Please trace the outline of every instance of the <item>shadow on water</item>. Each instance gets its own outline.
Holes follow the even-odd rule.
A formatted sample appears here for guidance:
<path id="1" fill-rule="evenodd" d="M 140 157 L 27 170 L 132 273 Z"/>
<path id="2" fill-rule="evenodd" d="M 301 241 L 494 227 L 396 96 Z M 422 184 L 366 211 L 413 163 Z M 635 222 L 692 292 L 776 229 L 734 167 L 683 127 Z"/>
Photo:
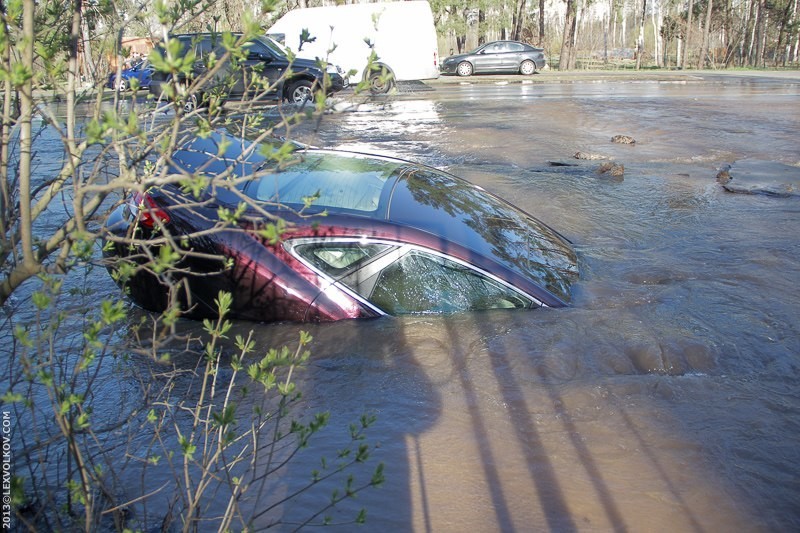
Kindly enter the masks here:
<path id="1" fill-rule="evenodd" d="M 347 471 L 346 475 L 354 475 L 357 485 L 369 478 L 378 462 L 384 462 L 385 486 L 359 494 L 358 499 L 345 501 L 331 512 L 333 530 L 349 531 L 354 525 L 352 521 L 362 507 L 367 509 L 368 524 L 378 524 L 386 530 L 404 530 L 413 522 L 413 512 L 421 513 L 424 522 L 430 522 L 430 509 L 425 508 L 425 497 L 420 500 L 422 507 L 416 510 L 412 503 L 411 486 L 425 486 L 425 469 L 418 445 L 418 438 L 437 422 L 440 405 L 437 392 L 422 370 L 419 355 L 408 342 L 415 336 L 406 331 L 406 322 L 392 320 L 370 320 L 325 324 L 256 326 L 254 338 L 259 345 L 270 346 L 291 341 L 299 330 L 307 330 L 314 338 L 311 348 L 312 356 L 306 369 L 298 373 L 298 388 L 303 391 L 302 409 L 305 414 L 327 411 L 331 416 L 328 426 L 289 466 L 280 481 L 290 493 L 309 479 L 311 471 L 319 468 L 322 456 L 332 461 L 349 440 L 349 426 L 366 413 L 377 417 L 374 423 L 366 432 L 367 442 L 377 446 L 368 462 Z M 280 529 L 291 528 L 312 510 L 326 505 L 335 484 L 327 484 L 302 495 L 283 505 Z M 248 327 L 241 323 L 236 327 Z"/>
<path id="2" fill-rule="evenodd" d="M 404 332 L 421 328 L 435 343 L 446 346 L 446 354 L 420 353 L 416 359 L 437 361 L 425 367 L 443 402 L 437 424 L 419 438 L 423 457 L 429 457 L 427 495 L 435 529 L 479 524 L 488 529 L 523 529 L 532 525 L 558 530 L 681 530 L 688 531 L 793 529 L 800 521 L 796 508 L 797 490 L 780 469 L 796 473 L 797 452 L 786 447 L 800 433 L 790 413 L 797 413 L 798 337 L 797 316 L 797 201 L 728 195 L 713 180 L 720 163 L 753 157 L 796 164 L 797 84 L 775 93 L 737 85 L 633 86 L 608 99 L 573 86 L 566 97 L 546 88 L 547 99 L 513 99 L 514 87 L 489 89 L 487 101 L 481 88 L 469 88 L 470 97 L 422 100 L 409 107 L 401 100 L 368 116 L 356 112 L 317 134 L 326 143 L 345 148 L 379 150 L 446 168 L 506 198 L 549 223 L 577 243 L 583 275 L 570 310 L 497 316 L 491 313 L 407 323 Z M 612 182 L 597 176 L 592 162 L 577 162 L 577 169 L 548 169 L 548 160 L 568 160 L 581 149 L 625 164 L 625 178 Z M 611 135 L 630 134 L 638 140 L 635 146 L 611 145 Z M 471 503 L 459 505 L 441 495 L 464 491 Z M 374 126 L 367 132 L 354 127 L 366 119 Z M 415 117 L 413 134 L 405 129 L 410 113 Z"/>
<path id="3" fill-rule="evenodd" d="M 500 475 L 496 468 L 497 460 L 493 455 L 491 447 L 492 439 L 481 414 L 477 391 L 475 390 L 476 376 L 471 375 L 465 361 L 470 353 L 460 345 L 461 334 L 451 323 L 446 323 L 445 328 L 450 338 L 450 347 L 453 366 L 460 376 L 460 382 L 470 414 L 475 441 L 479 443 L 481 462 L 486 480 L 490 487 L 492 505 L 496 518 L 496 523 L 501 530 L 509 530 L 514 528 L 514 514 L 510 507 L 511 504 L 504 493 Z M 525 451 L 526 466 L 539 499 L 539 504 L 545 515 L 547 525 L 550 530 L 575 531 L 576 527 L 568 511 L 556 472 L 547 457 L 541 457 L 543 447 L 532 419 L 530 410 L 526 409 L 523 400 L 521 409 L 516 409 L 510 414 L 516 437 Z M 511 381 L 502 382 L 503 400 L 508 406 L 517 403 L 517 398 L 510 397 L 512 392 L 520 389 L 512 376 L 506 374 L 505 378 Z M 493 353 L 490 357 L 490 365 L 498 372 L 508 368 L 507 354 Z M 484 335 L 489 333 L 486 327 L 481 328 L 480 322 L 475 322 Z"/>
<path id="4" fill-rule="evenodd" d="M 351 112 L 308 136 L 313 144 L 388 153 L 451 169 L 534 214 L 572 239 L 579 251 L 583 274 L 570 309 L 409 317 L 310 325 L 236 323 L 237 332 L 254 330 L 260 347 L 291 345 L 303 329 L 315 336 L 309 368 L 298 377 L 306 399 L 301 416 L 328 409 L 333 416 L 328 427 L 275 482 L 272 494 L 280 496 L 305 483 L 322 456 L 334 457 L 349 435 L 348 426 L 365 412 L 378 416 L 366 437 L 378 445 L 372 459 L 386 463 L 386 485 L 343 505 L 333 518 L 344 523 L 365 506 L 370 531 L 552 530 L 557 531 L 787 531 L 800 529 L 797 483 L 800 355 L 798 242 L 800 209 L 796 200 L 729 195 L 715 187 L 715 165 L 727 156 L 796 162 L 797 94 L 769 100 L 769 95 L 739 95 L 717 88 L 718 100 L 697 100 L 697 87 L 649 87 L 647 98 L 638 98 L 634 87 L 615 99 L 550 96 L 546 99 L 513 99 L 513 87 L 494 90 L 491 105 L 481 106 L 479 88 L 473 101 L 424 99 Z M 597 178 L 590 170 L 551 172 L 545 161 L 569 159 L 576 150 L 596 151 L 625 163 L 625 179 L 614 183 Z M 332 486 L 280 507 L 285 530 L 327 501 Z M 629 133 L 640 140 L 636 147 L 610 146 L 609 137 Z M 181 363 L 186 371 L 196 364 L 188 355 Z M 366 476 L 374 462 L 353 475 Z M 106 408 L 117 413 L 116 397 Z"/>

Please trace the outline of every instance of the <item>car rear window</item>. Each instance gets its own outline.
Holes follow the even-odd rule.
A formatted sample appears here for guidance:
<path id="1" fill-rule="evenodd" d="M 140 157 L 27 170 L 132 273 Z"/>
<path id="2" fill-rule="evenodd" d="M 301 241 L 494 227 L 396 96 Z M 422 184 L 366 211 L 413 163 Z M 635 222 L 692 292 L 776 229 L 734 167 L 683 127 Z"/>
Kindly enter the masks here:
<path id="1" fill-rule="evenodd" d="M 394 163 L 363 158 L 356 155 L 343 157 L 330 154 L 306 154 L 295 164 L 262 177 L 256 187 L 255 198 L 259 201 L 287 204 L 301 204 L 310 203 L 313 207 L 324 208 L 343 209 L 368 213 L 373 213 L 379 209 L 382 192 L 387 182 L 401 166 Z"/>

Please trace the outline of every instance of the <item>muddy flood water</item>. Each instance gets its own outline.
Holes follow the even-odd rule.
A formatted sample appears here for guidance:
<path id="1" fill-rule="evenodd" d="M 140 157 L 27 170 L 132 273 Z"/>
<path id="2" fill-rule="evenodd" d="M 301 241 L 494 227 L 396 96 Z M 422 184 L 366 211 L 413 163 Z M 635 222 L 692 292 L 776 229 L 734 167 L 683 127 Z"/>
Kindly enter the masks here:
<path id="1" fill-rule="evenodd" d="M 564 233 L 578 249 L 582 273 L 570 309 L 407 318 L 315 326 L 314 362 L 308 377 L 313 401 L 344 422 L 366 407 L 379 415 L 375 431 L 387 469 L 387 486 L 359 497 L 375 530 L 460 531 L 792 531 L 800 525 L 800 199 L 728 194 L 714 181 L 722 163 L 750 160 L 800 165 L 800 84 L 781 81 L 699 78 L 674 82 L 471 85 L 436 86 L 436 91 L 405 94 L 383 106 L 364 105 L 323 122 L 318 132 L 303 132 L 302 139 L 313 144 L 396 155 L 443 168 L 501 195 Z M 594 172 L 602 161 L 575 161 L 577 151 L 603 155 L 625 166 L 623 180 L 601 178 Z M 273 342 L 293 335 L 294 325 L 261 328 L 263 338 Z M 636 145 L 612 144 L 610 138 L 621 133 L 635 138 Z M 572 162 L 578 167 L 554 167 L 549 162 Z"/>
<path id="2" fill-rule="evenodd" d="M 543 83 L 441 83 L 368 102 L 344 101 L 318 125 L 301 125 L 290 133 L 309 144 L 399 156 L 452 172 L 507 199 L 563 233 L 578 250 L 581 273 L 570 308 L 403 317 L 313 325 L 236 323 L 236 333 L 253 329 L 259 346 L 293 344 L 302 329 L 313 334 L 311 361 L 300 377 L 307 413 L 330 410 L 331 423 L 282 475 L 274 489 L 286 494 L 306 480 L 322 454 L 332 455 L 347 442 L 348 425 L 366 411 L 378 417 L 366 435 L 377 448 L 368 467 L 353 472 L 358 480 L 382 460 L 386 478 L 383 487 L 363 492 L 332 515 L 343 519 L 366 507 L 368 531 L 652 531 L 657 532 L 800 531 L 800 198 L 727 193 L 714 178 L 722 165 L 739 161 L 800 165 L 800 83 L 796 80 L 689 76 L 667 81 Z M 324 492 L 305 495 L 279 509 L 289 523 L 330 497 Z M 574 159 L 575 152 L 597 154 L 624 165 L 624 177 L 612 178 L 595 172 L 603 161 Z M 117 288 L 103 271 L 93 280 L 111 295 Z M 612 144 L 613 135 L 631 135 L 636 144 Z M 351 524 L 333 530 L 353 531 Z"/>

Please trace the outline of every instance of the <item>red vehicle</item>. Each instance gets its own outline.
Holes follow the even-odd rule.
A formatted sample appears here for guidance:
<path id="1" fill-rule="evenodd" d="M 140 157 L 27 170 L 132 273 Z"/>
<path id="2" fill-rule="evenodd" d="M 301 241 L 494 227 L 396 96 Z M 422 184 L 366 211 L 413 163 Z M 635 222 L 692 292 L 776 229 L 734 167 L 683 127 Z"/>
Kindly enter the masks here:
<path id="1" fill-rule="evenodd" d="M 117 209 L 107 222 L 107 256 L 141 265 L 160 250 L 146 248 L 147 240 L 168 235 L 186 251 L 174 267 L 161 272 L 141 267 L 122 284 L 133 301 L 148 310 L 163 310 L 168 302 L 168 287 L 175 287 L 187 317 L 214 316 L 214 299 L 221 290 L 233 293 L 232 316 L 259 321 L 321 321 L 413 313 L 446 313 L 501 308 L 561 307 L 570 300 L 570 285 L 578 278 L 577 258 L 569 242 L 543 223 L 479 187 L 436 169 L 402 160 L 346 152 L 293 147 L 292 164 L 278 164 L 261 154 L 279 149 L 282 143 L 251 151 L 249 141 L 218 132 L 207 139 L 195 139 L 173 155 L 174 172 L 202 172 L 210 176 L 232 171 L 237 183 L 235 189 L 209 186 L 197 198 L 171 184 L 137 196 Z M 245 197 L 249 205 L 234 227 L 219 227 L 219 208 L 235 209 Z M 280 241 L 272 242 L 262 230 L 275 216 L 287 221 Z M 223 136 L 229 143 L 223 157 L 217 156 Z M 130 246 L 126 241 L 132 237 L 143 239 L 141 246 Z"/>

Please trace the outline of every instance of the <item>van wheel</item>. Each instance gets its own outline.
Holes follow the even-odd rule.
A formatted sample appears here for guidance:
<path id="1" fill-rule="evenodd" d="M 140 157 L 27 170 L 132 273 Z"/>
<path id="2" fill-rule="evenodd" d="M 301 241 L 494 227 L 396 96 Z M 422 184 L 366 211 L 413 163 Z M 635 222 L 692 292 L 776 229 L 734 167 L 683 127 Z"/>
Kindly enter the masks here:
<path id="1" fill-rule="evenodd" d="M 473 68 L 472 64 L 466 61 L 462 61 L 464 62 L 459 63 L 456 70 L 458 75 L 463 77 L 471 76 L 473 72 Z"/>
<path id="2" fill-rule="evenodd" d="M 307 80 L 299 80 L 290 84 L 286 93 L 286 98 L 290 103 L 299 104 L 305 104 L 305 103 L 313 100 L 313 83 Z"/>
<path id="3" fill-rule="evenodd" d="M 394 78 L 392 73 L 385 67 L 375 67 L 370 73 L 368 77 L 369 89 L 372 94 L 383 94 L 388 93 L 390 89 L 394 86 Z"/>

